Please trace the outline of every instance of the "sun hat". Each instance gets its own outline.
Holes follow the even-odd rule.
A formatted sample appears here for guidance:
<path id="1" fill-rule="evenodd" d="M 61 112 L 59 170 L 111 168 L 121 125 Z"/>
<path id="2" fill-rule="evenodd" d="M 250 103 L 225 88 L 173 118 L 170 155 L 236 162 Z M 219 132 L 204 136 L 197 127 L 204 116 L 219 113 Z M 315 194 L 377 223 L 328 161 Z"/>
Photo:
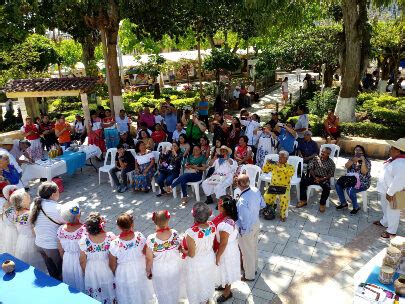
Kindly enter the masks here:
<path id="1" fill-rule="evenodd" d="M 0 145 L 12 145 L 14 144 L 13 139 L 7 138 L 2 139 L 0 141 Z"/>
<path id="2" fill-rule="evenodd" d="M 220 148 L 220 150 L 227 150 L 229 155 L 230 154 L 232 153 L 232 150 L 228 147 L 226 145 L 222 145 Z"/>
<path id="3" fill-rule="evenodd" d="M 405 152 L 405 138 L 401 138 L 396 141 L 391 140 L 387 140 L 387 143 L 391 146 L 398 149 L 399 150 Z"/>

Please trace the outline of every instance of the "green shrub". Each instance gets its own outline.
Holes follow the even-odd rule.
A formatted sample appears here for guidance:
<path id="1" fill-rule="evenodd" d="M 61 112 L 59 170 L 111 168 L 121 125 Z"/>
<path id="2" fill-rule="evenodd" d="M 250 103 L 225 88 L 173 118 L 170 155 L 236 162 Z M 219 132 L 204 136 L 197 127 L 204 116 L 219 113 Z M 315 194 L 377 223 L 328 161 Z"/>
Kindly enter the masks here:
<path id="1" fill-rule="evenodd" d="M 320 91 L 315 93 L 314 97 L 310 100 L 307 102 L 308 110 L 309 108 L 309 113 L 314 114 L 320 117 L 322 117 L 326 115 L 328 111 L 329 110 L 334 109 L 336 105 L 338 96 L 338 92 L 337 89 L 333 89 L 327 88 L 322 92 Z"/>
<path id="2" fill-rule="evenodd" d="M 357 98 L 356 101 L 356 107 L 360 107 L 367 101 L 375 98 L 379 96 L 379 93 L 375 92 L 370 93 L 368 92 L 366 93 L 360 93 Z"/>
<path id="3" fill-rule="evenodd" d="M 312 114 L 308 114 L 309 123 L 309 127 L 314 137 L 315 136 L 321 136 L 323 131 L 323 123 L 321 119 L 317 116 Z M 287 122 L 291 122 L 295 124 L 298 120 L 298 116 L 295 116 L 288 118 Z"/>
<path id="4" fill-rule="evenodd" d="M 405 126 L 399 126 L 395 128 L 390 127 L 385 125 L 372 122 L 355 122 L 353 123 L 341 123 L 341 130 L 344 135 L 356 136 L 363 137 L 369 137 L 379 139 L 397 139 L 401 137 L 405 134 Z"/>
<path id="5" fill-rule="evenodd" d="M 366 112 L 367 117 L 373 122 L 383 124 L 387 126 L 392 126 L 405 125 L 405 98 L 398 98 L 386 94 L 380 95 L 373 94 L 371 98 L 365 100 L 363 104 L 361 109 Z"/>

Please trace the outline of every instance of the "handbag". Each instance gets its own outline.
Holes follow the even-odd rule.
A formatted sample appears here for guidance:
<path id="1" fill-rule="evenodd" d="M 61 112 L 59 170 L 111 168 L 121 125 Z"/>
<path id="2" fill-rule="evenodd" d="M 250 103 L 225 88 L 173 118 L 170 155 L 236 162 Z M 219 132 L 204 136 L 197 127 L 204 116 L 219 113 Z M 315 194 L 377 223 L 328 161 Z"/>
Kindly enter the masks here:
<path id="1" fill-rule="evenodd" d="M 341 176 L 337 181 L 336 183 L 343 188 L 347 188 L 354 187 L 356 184 L 357 180 L 355 176 L 350 176 L 344 175 L 346 176 Z"/>
<path id="2" fill-rule="evenodd" d="M 267 193 L 270 194 L 282 195 L 286 193 L 286 191 L 287 187 L 283 186 L 278 186 L 270 185 L 267 190 Z"/>
<path id="3" fill-rule="evenodd" d="M 265 207 L 262 213 L 264 218 L 267 220 L 274 220 L 276 216 L 276 209 L 275 205 L 269 205 Z"/>

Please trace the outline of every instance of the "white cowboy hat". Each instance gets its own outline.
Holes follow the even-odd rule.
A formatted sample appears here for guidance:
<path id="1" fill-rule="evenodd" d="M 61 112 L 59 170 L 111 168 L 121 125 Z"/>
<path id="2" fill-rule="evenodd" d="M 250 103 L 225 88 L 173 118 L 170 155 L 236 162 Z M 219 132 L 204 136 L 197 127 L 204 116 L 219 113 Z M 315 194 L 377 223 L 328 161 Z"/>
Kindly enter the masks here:
<path id="1" fill-rule="evenodd" d="M 0 139 L 0 145 L 12 145 L 14 144 L 13 139 L 7 138 L 3 138 L 5 139 Z"/>
<path id="2" fill-rule="evenodd" d="M 227 150 L 229 155 L 230 154 L 232 153 L 232 150 L 228 147 L 224 145 L 223 144 L 220 148 L 220 150 Z"/>
<path id="3" fill-rule="evenodd" d="M 387 143 L 391 146 L 398 149 L 399 150 L 405 152 L 405 138 L 401 138 L 396 141 L 391 140 L 387 140 Z"/>

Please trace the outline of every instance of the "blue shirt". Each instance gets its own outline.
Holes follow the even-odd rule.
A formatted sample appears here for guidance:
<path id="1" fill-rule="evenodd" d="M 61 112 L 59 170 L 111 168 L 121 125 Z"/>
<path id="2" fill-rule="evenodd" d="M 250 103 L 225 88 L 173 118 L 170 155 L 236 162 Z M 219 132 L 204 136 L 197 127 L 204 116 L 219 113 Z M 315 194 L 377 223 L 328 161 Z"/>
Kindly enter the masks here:
<path id="1" fill-rule="evenodd" d="M 239 198 L 237 202 L 238 218 L 237 223 L 241 235 L 251 232 L 253 226 L 259 221 L 259 217 L 260 209 L 265 207 L 265 203 L 261 194 L 258 190 L 253 190 L 249 188 L 241 193 Z"/>
<path id="2" fill-rule="evenodd" d="M 166 126 L 168 132 L 172 133 L 176 129 L 177 119 L 177 115 L 176 113 L 172 113 L 170 114 L 166 114 L 164 117 L 164 122 Z"/>
<path id="3" fill-rule="evenodd" d="M 284 128 L 281 128 L 280 133 L 278 137 L 279 143 L 279 150 L 284 150 L 290 153 L 291 153 L 294 151 L 294 147 L 295 137 Z"/>
<path id="4" fill-rule="evenodd" d="M 199 109 L 198 114 L 204 116 L 208 116 L 208 113 L 209 105 L 208 101 L 203 101 L 205 100 L 201 101 L 200 101 L 198 105 Z"/>
<path id="5" fill-rule="evenodd" d="M 298 143 L 298 150 L 301 151 L 303 157 L 307 157 L 316 154 L 314 155 L 318 155 L 319 154 L 319 150 L 318 145 L 316 142 L 311 139 L 309 142 L 308 142 L 304 140 L 299 140 Z"/>
<path id="6" fill-rule="evenodd" d="M 7 170 L 3 170 L 2 174 L 5 180 L 6 179 L 9 183 L 11 185 L 17 185 L 19 182 L 21 175 L 16 169 L 13 165 L 9 164 Z"/>

